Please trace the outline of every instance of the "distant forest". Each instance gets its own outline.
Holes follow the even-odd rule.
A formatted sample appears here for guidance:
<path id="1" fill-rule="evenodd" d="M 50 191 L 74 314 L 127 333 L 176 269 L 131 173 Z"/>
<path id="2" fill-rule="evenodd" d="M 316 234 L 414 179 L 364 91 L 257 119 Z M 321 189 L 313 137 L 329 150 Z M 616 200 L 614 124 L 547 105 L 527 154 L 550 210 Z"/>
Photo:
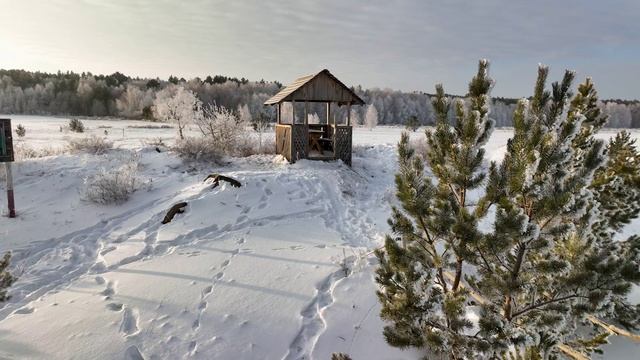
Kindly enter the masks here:
<path id="1" fill-rule="evenodd" d="M 246 105 L 253 116 L 264 115 L 275 119 L 274 108 L 262 106 L 264 101 L 279 91 L 283 85 L 275 81 L 252 81 L 219 75 L 209 76 L 203 79 L 197 77 L 188 80 L 171 76 L 168 80 L 133 78 L 118 72 L 110 75 L 96 75 L 89 73 L 62 72 L 50 73 L 0 69 L 0 114 L 19 114 L 112 117 L 153 120 L 153 103 L 158 93 L 180 86 L 193 91 L 204 104 L 215 103 L 234 110 Z M 364 89 L 359 86 L 353 90 L 378 111 L 378 125 L 403 124 L 412 116 L 416 116 L 422 125 L 432 124 L 434 120 L 429 93 L 404 92 L 387 89 Z M 608 126 L 618 128 L 640 128 L 640 100 L 603 100 L 599 105 L 610 118 Z M 491 116 L 498 126 L 511 126 L 513 112 L 517 99 L 503 98 L 494 98 Z M 361 121 L 366 111 L 366 107 L 353 107 L 355 121 Z M 320 118 L 324 117 L 323 109 L 317 105 L 311 108 L 311 112 L 317 112 Z M 337 109 L 337 116 L 345 116 L 346 108 Z"/>

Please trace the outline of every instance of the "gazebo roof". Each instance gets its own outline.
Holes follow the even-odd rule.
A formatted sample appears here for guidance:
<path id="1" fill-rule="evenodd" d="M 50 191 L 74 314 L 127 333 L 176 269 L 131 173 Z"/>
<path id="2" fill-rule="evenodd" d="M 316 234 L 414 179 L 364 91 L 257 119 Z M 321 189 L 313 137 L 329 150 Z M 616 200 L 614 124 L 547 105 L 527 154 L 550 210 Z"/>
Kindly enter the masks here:
<path id="1" fill-rule="evenodd" d="M 349 88 L 339 80 L 326 69 L 319 72 L 298 78 L 264 103 L 266 105 L 273 105 L 285 102 L 297 101 L 320 102 L 336 102 L 340 105 L 348 104 L 365 105 L 364 101 Z"/>

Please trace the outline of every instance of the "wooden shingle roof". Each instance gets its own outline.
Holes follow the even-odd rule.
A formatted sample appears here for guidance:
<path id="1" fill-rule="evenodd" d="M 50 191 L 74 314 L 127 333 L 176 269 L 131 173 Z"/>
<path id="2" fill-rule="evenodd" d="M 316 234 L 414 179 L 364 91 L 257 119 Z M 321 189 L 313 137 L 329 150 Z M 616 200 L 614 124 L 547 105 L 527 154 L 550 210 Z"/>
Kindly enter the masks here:
<path id="1" fill-rule="evenodd" d="M 364 105 L 364 101 L 349 88 L 334 76 L 326 69 L 319 72 L 298 78 L 264 103 L 266 105 L 273 105 L 284 102 L 298 101 L 321 102 L 336 102 L 342 105 L 347 104 Z"/>

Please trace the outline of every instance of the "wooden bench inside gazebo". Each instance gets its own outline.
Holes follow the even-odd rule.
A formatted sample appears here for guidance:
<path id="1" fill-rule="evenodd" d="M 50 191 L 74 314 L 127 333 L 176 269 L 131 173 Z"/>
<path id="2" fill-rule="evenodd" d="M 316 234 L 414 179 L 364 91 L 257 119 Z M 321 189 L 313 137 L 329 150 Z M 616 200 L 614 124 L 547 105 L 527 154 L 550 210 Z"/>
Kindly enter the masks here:
<path id="1" fill-rule="evenodd" d="M 264 103 L 266 105 L 277 106 L 277 123 L 275 128 L 276 142 L 276 153 L 283 155 L 290 163 L 300 159 L 321 160 L 341 160 L 347 165 L 351 166 L 352 150 L 351 105 L 364 105 L 364 101 L 326 69 L 317 73 L 299 78 Z M 309 105 L 315 103 L 326 103 L 326 121 L 322 121 L 318 124 L 308 124 Z M 332 114 L 332 104 L 347 107 L 344 121 L 336 121 L 335 110 Z M 291 103 L 292 110 L 290 119 L 282 119 L 282 107 L 283 103 Z M 301 121 L 296 121 L 296 112 L 302 104 L 304 108 L 304 113 Z"/>

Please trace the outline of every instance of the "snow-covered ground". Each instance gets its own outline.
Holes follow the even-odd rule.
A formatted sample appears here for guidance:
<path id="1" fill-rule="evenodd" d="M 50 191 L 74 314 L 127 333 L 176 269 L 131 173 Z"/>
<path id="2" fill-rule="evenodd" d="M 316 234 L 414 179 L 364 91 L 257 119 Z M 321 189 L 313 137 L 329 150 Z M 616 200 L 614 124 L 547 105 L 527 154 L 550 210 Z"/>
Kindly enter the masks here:
<path id="1" fill-rule="evenodd" d="M 117 120 L 86 120 L 87 133 L 110 137 L 116 148 L 103 155 L 65 154 L 14 163 L 14 171 L 18 219 L 0 218 L 0 252 L 11 250 L 19 279 L 11 289 L 12 299 L 0 307 L 0 358 L 95 359 L 329 359 L 332 352 L 347 352 L 355 359 L 417 359 L 421 354 L 391 348 L 384 343 L 373 277 L 376 262 L 370 251 L 381 244 L 394 195 L 395 150 L 402 128 L 355 129 L 353 168 L 334 162 L 301 161 L 291 166 L 275 156 L 257 156 L 234 160 L 227 166 L 187 165 L 170 152 L 157 152 L 146 143 L 160 137 L 169 145 L 176 129 L 149 129 L 132 127 L 162 124 Z M 96 205 L 82 200 L 83 180 L 102 168 L 113 169 L 133 156 L 140 162 L 140 175 L 152 184 L 136 193 L 121 205 Z M 20 146 L 58 150 L 65 146 L 65 138 L 87 136 L 59 131 L 68 119 L 11 115 L 14 125 L 23 124 L 28 131 Z M 487 148 L 489 160 L 501 159 L 510 130 L 496 130 Z M 202 180 L 212 171 L 235 177 L 244 185 L 236 189 L 225 184 L 214 189 Z M 609 346 L 606 358 L 634 358 L 640 347 L 615 338 L 625 346 Z M 165 226 L 160 223 L 167 209 L 179 200 L 188 202 L 187 210 Z M 626 231 L 637 232 L 640 226 L 637 220 Z M 0 188 L 0 206 L 5 207 L 4 188 Z M 601 133 L 603 139 L 614 135 L 612 130 Z M 419 139 L 421 131 L 411 135 Z"/>

